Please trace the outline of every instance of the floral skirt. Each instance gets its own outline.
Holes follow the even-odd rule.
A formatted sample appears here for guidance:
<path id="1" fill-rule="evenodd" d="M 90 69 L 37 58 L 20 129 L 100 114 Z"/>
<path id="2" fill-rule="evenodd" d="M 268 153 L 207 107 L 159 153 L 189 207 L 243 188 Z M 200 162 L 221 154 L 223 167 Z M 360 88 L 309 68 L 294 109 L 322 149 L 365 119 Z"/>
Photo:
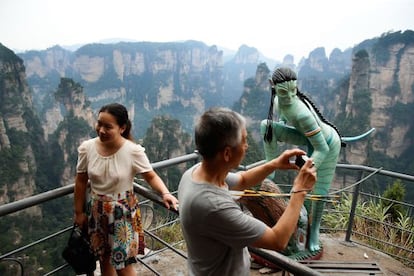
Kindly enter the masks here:
<path id="1" fill-rule="evenodd" d="M 137 198 L 133 191 L 128 191 L 118 194 L 113 194 L 101 195 L 92 193 L 88 204 L 88 231 L 92 249 L 98 257 L 110 255 L 111 264 L 117 270 L 123 269 L 128 265 L 136 262 L 136 255 L 140 254 L 144 254 L 145 243 L 144 242 L 144 235 L 141 222 L 141 216 Z"/>

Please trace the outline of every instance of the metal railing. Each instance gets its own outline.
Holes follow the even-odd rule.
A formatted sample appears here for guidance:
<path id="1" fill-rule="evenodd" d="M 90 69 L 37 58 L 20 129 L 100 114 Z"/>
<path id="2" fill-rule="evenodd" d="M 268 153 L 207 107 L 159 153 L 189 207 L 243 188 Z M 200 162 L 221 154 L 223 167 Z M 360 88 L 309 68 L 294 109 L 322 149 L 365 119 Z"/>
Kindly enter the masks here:
<path id="1" fill-rule="evenodd" d="M 337 164 L 337 168 L 349 170 L 354 170 L 360 172 L 360 180 L 352 185 L 347 185 L 346 190 L 353 186 L 353 201 L 351 210 L 349 210 L 349 219 L 345 242 L 360 242 L 351 240 L 352 235 L 358 235 L 353 228 L 353 225 L 356 215 L 355 211 L 359 195 L 363 195 L 364 197 L 373 196 L 360 192 L 359 187 L 366 180 L 374 175 L 385 175 L 390 177 L 414 182 L 414 176 L 407 175 L 370 167 L 364 166 L 344 164 Z M 74 184 L 59 188 L 0 206 L 0 219 L 4 216 L 20 211 L 33 206 L 69 195 L 73 194 L 74 188 Z M 9 262 L 16 263 L 19 267 L 22 275 L 24 275 L 24 265 L 17 255 L 30 248 L 68 232 L 72 228 L 70 226 L 40 239 L 5 253 L 0 253 L 0 263 Z M 274 263 L 288 272 L 295 273 L 302 275 L 319 275 L 319 273 L 298 262 L 292 260 L 280 254 L 271 257 Z M 151 164 L 154 169 L 163 169 L 183 163 L 192 162 L 197 162 L 199 158 L 198 153 L 193 153 Z M 145 198 L 150 201 L 163 206 L 162 201 L 158 194 L 138 183 L 138 179 L 134 185 L 134 191 Z M 187 258 L 180 250 L 176 250 L 174 246 L 162 240 L 162 238 L 154 235 L 152 231 L 145 230 L 146 235 L 162 244 L 184 258 Z M 68 264 L 64 263 L 42 275 L 53 275 L 60 271 L 67 268 Z M 240 166 L 238 170 L 246 170 L 261 164 L 265 161 L 261 161 L 256 163 L 245 166 Z M 143 262 L 144 257 L 138 260 L 140 262 L 156 275 L 160 275 L 156 270 Z M 249 249 L 266 256 L 266 251 L 254 248 Z M 405 203 L 398 202 L 409 208 L 414 209 L 414 205 Z M 362 178 L 364 171 L 372 173 L 367 177 Z M 146 204 L 146 200 L 139 203 Z M 401 248 L 405 250 L 410 250 L 410 248 Z M 168 224 L 159 226 L 162 227 L 167 226 Z M 177 216 L 179 221 L 178 213 L 175 212 Z M 345 229 L 336 229 L 342 231 Z M 157 254 L 156 251 L 151 254 Z M 411 259 L 411 265 L 414 260 Z M 381 241 L 385 243 L 388 241 Z"/>
<path id="2" fill-rule="evenodd" d="M 338 231 L 345 231 L 345 242 L 360 244 L 375 250 L 380 251 L 402 262 L 410 267 L 414 267 L 414 234 L 412 221 L 414 220 L 414 205 L 410 203 L 397 201 L 383 197 L 378 194 L 374 194 L 371 192 L 365 192 L 361 191 L 362 184 L 376 177 L 381 177 L 381 182 L 386 183 L 384 176 L 409 182 L 413 186 L 408 186 L 409 189 L 414 188 L 414 176 L 394 172 L 386 170 L 359 165 L 341 164 L 337 164 L 337 169 L 344 169 L 357 171 L 357 181 L 351 185 L 347 185 L 345 188 L 332 192 L 335 193 L 347 193 L 352 200 L 346 229 L 336 229 Z M 383 212 L 389 205 L 399 205 L 404 211 L 405 218 L 412 222 L 401 226 L 396 223 L 390 223 L 390 219 L 385 219 L 388 213 L 382 213 L 380 218 L 377 219 L 372 216 L 364 215 L 363 212 L 357 212 L 357 207 L 363 203 L 367 203 L 371 202 L 376 206 L 381 206 L 382 203 L 385 207 L 379 210 Z M 390 234 L 388 238 L 381 238 L 383 233 L 385 237 L 384 230 L 380 231 L 382 234 L 375 235 L 364 234 L 359 227 L 355 227 L 355 222 L 360 222 L 371 226 L 363 229 L 370 232 L 373 229 L 386 229 L 391 232 L 404 234 L 408 242 L 404 245 L 401 244 L 401 238 L 397 241 L 392 239 L 394 235 Z M 335 229 L 327 229 L 321 226 L 321 231 L 327 230 L 331 231 Z M 364 173 L 369 173 L 365 177 Z M 392 253 L 396 251 L 400 254 Z"/>

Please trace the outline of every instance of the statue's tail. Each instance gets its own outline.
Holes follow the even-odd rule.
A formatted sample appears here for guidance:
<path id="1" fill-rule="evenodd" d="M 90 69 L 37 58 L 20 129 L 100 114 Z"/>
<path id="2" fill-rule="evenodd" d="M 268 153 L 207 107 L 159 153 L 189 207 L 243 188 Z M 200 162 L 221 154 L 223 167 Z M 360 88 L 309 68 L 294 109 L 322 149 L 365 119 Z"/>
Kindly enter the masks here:
<path id="1" fill-rule="evenodd" d="M 371 128 L 370 130 L 360 135 L 351 137 L 341 137 L 342 144 L 343 143 L 354 142 L 364 138 L 371 134 L 371 133 L 375 131 L 375 128 Z"/>

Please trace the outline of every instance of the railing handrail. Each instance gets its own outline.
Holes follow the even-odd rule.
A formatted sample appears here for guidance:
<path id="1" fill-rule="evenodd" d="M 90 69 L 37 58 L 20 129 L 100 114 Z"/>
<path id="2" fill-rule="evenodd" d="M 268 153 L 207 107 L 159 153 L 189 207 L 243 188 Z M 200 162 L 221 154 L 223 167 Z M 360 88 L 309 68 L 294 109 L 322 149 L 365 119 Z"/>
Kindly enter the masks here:
<path id="1" fill-rule="evenodd" d="M 75 184 L 71 182 L 71 184 L 38 194 L 30 196 L 29 197 L 12 202 L 4 204 L 0 206 L 0 217 L 40 204 L 50 200 L 64 196 L 73 193 Z M 160 169 L 168 167 L 182 163 L 190 161 L 197 160 L 200 156 L 195 152 L 193 153 L 184 155 L 158 162 L 151 163 L 153 169 Z"/>
<path id="2" fill-rule="evenodd" d="M 391 171 L 382 169 L 375 168 L 363 165 L 360 165 L 346 164 L 339 163 L 335 166 L 338 168 L 344 168 L 352 170 L 364 171 L 369 172 L 377 172 L 375 173 L 402 179 L 414 182 L 414 176 L 406 174 Z"/>
<path id="3" fill-rule="evenodd" d="M 37 205 L 42 203 L 74 192 L 74 183 L 68 185 L 35 195 L 16 201 L 4 204 L 0 206 L 0 217 Z M 335 166 L 338 168 L 343 168 L 352 170 L 372 172 L 378 171 L 376 173 L 406 180 L 414 182 L 414 176 L 387 170 L 379 169 L 363 165 L 343 164 L 339 163 Z M 199 158 L 199 154 L 195 152 L 192 153 L 157 162 L 151 164 L 154 169 L 160 169 L 186 162 L 196 160 Z M 263 160 L 246 166 L 240 166 L 240 169 L 246 170 L 259 165 L 264 162 Z"/>
<path id="4" fill-rule="evenodd" d="M 73 193 L 74 189 L 74 183 L 61 187 L 45 192 L 38 194 L 22 199 L 12 202 L 4 204 L 0 206 L 0 217 L 16 212 L 20 211 L 27 208 L 32 207 L 50 200 L 64 196 Z"/>

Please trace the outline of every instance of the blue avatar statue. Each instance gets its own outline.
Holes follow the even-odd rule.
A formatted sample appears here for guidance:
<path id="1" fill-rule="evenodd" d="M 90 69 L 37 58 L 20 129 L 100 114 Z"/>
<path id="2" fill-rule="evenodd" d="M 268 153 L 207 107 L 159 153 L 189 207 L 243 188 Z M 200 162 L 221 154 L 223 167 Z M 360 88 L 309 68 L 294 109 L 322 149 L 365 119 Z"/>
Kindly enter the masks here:
<path id="1" fill-rule="evenodd" d="M 264 148 L 266 160 L 270 160 L 274 158 L 278 155 L 278 142 L 283 142 L 300 146 L 306 146 L 307 150 L 308 156 L 312 157 L 317 170 L 317 180 L 312 194 L 323 195 L 327 195 L 334 177 L 337 162 L 341 147 L 344 142 L 353 141 L 360 139 L 371 133 L 373 129 L 357 137 L 352 137 L 346 138 L 341 136 L 335 126 L 324 118 L 320 111 L 316 108 L 315 104 L 298 89 L 296 73 L 289 68 L 278 68 L 273 72 L 270 82 L 272 95 L 268 119 L 261 122 L 261 133 L 264 138 Z M 325 202 L 321 201 L 306 201 L 305 206 L 310 217 L 309 218 L 310 227 L 308 235 L 308 242 L 307 249 L 313 252 L 321 250 L 319 240 L 320 225 Z M 279 117 L 279 121 L 273 121 L 273 107 L 274 101 Z M 268 177 L 272 178 L 273 174 Z"/>

